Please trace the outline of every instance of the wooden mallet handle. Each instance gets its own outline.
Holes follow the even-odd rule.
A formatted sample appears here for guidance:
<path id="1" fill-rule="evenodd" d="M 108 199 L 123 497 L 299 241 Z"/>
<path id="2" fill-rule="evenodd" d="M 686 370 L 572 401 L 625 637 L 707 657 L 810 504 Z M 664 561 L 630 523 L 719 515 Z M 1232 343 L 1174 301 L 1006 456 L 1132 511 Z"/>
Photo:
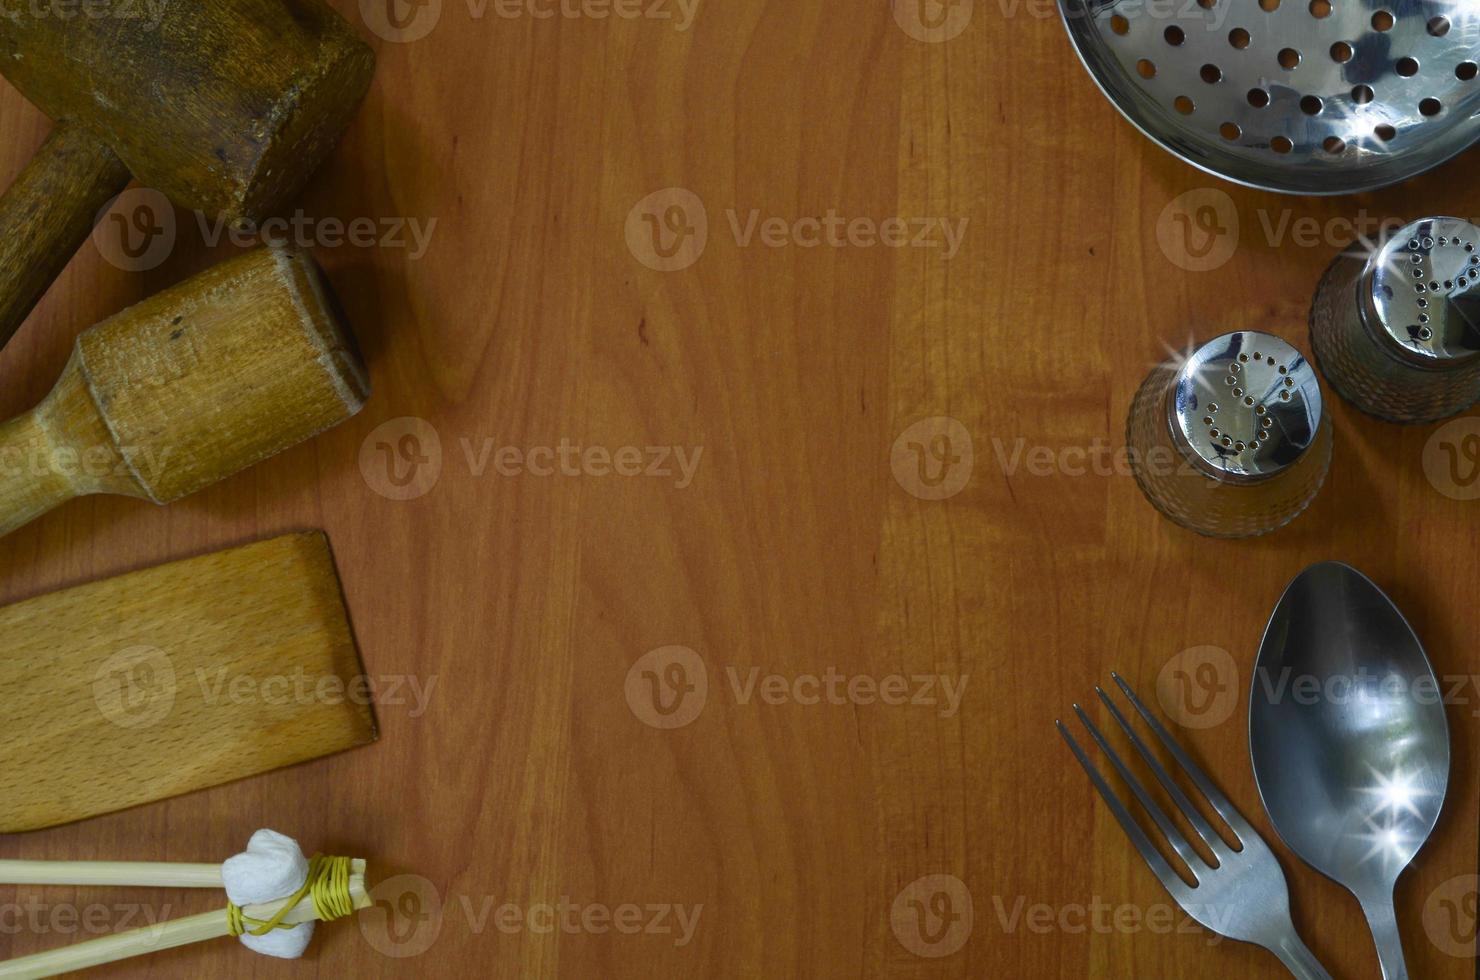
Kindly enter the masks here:
<path id="1" fill-rule="evenodd" d="M 65 121 L 58 123 L 49 138 L 0 200 L 0 348 L 7 344 L 51 284 L 87 238 L 101 209 L 128 185 L 131 173 L 106 144 L 78 124 Z"/>

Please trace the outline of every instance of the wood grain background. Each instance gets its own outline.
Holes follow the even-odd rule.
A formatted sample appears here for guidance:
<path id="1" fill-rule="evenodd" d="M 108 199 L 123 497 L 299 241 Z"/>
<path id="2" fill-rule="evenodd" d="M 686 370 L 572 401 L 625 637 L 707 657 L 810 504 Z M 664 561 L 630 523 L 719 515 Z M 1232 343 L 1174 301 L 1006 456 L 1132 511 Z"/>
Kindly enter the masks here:
<path id="1" fill-rule="evenodd" d="M 301 203 L 311 217 L 436 220 L 431 248 L 319 247 L 363 343 L 376 389 L 353 423 L 168 510 L 111 498 L 77 502 L 0 543 L 0 599 L 7 601 L 297 528 L 325 527 L 335 548 L 368 673 L 403 688 L 380 704 L 377 746 L 185 798 L 0 842 L 2 857 L 210 860 L 235 852 L 254 828 L 269 824 L 318 849 L 366 856 L 382 880 L 379 910 L 321 930 L 306 964 L 270 963 L 226 942 L 140 960 L 117 976 L 502 976 L 1281 977 L 1273 957 L 1183 926 L 1053 731 L 1052 722 L 1117 669 L 1170 712 L 1185 649 L 1226 649 L 1233 667 L 1185 703 L 1183 736 L 1256 825 L 1270 834 L 1247 765 L 1244 694 L 1262 624 L 1287 580 L 1314 560 L 1345 559 L 1372 575 L 1408 613 L 1442 674 L 1478 674 L 1476 505 L 1441 494 L 1421 465 L 1436 428 L 1392 428 L 1336 403 L 1337 455 L 1328 488 L 1308 514 L 1279 535 L 1237 545 L 1199 540 L 1162 522 L 1126 475 L 1077 474 L 1073 450 L 1118 445 L 1133 390 L 1166 349 L 1228 329 L 1264 327 L 1305 345 L 1304 318 L 1316 280 L 1344 237 L 1297 245 L 1283 221 L 1480 213 L 1472 156 L 1393 192 L 1331 201 L 1288 199 L 1227 187 L 1172 160 L 1119 120 L 1083 73 L 1047 4 L 957 0 L 954 39 L 922 42 L 914 7 L 763 0 L 704 2 L 687 25 L 675 0 L 660 4 L 672 17 L 511 16 L 461 0 L 394 8 L 405 24 L 436 24 L 415 42 L 381 38 L 385 0 L 337 4 L 380 51 L 380 73 L 360 119 Z M 1451 708 L 1455 763 L 1445 818 L 1398 894 L 1414 977 L 1471 977 L 1480 790 L 1474 772 L 1480 685 Z M 87 245 L 0 361 L 0 415 L 25 411 L 50 389 L 77 331 L 234 250 L 205 247 L 194 215 L 179 214 L 177 244 L 157 269 L 127 272 Z M 961 249 L 741 243 L 747 217 L 967 220 Z M 940 675 L 967 686 L 959 706 L 743 700 L 730 680 L 755 670 L 788 678 Z M 702 449 L 695 478 L 478 471 L 483 447 L 554 448 L 561 446 Z M 1282 850 L 1302 929 L 1337 977 L 1377 978 L 1377 964 L 1354 901 Z M 637 202 L 668 187 L 696 194 L 709 235 L 698 260 L 677 272 L 649 269 L 626 233 Z M 578 907 L 703 906 L 693 935 L 511 927 L 507 912 L 564 900 Z M 649 650 L 689 648 L 707 669 L 708 697 L 690 725 L 663 730 L 642 694 Z M 1238 248 L 1215 270 L 1188 272 L 1166 208 L 1202 188 L 1239 220 Z M 939 500 L 890 455 L 910 426 L 937 416 L 956 420 L 956 495 Z M 0 910 L 136 902 L 156 916 L 204 909 L 208 896 L 0 888 Z M 8 88 L 0 93 L 0 179 L 17 173 L 50 124 Z M 0 916 L 0 954 L 20 954 L 86 937 L 73 928 L 18 928 Z M 418 457 L 414 500 L 389 500 L 385 451 Z M 1012 461 L 1017 446 L 1072 452 L 1042 477 Z M 434 686 L 424 713 L 406 698 L 407 679 Z M 911 898 L 951 920 L 915 919 Z"/>

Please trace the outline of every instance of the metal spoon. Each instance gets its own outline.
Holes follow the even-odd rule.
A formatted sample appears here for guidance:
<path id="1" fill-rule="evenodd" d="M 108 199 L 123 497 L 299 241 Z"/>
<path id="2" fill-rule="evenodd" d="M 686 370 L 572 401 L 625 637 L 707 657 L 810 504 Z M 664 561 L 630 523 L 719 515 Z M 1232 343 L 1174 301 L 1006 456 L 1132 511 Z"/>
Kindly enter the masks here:
<path id="1" fill-rule="evenodd" d="M 1264 804 L 1280 837 L 1308 864 L 1354 893 L 1370 923 L 1386 980 L 1408 978 L 1393 899 L 1397 879 L 1430 836 L 1446 795 L 1450 762 L 1449 734 L 1439 685 L 1418 638 L 1390 599 L 1360 572 L 1340 563 L 1323 563 L 1306 570 L 1289 585 L 1266 629 L 1254 678 L 1250 710 L 1250 746 L 1255 778 Z"/>

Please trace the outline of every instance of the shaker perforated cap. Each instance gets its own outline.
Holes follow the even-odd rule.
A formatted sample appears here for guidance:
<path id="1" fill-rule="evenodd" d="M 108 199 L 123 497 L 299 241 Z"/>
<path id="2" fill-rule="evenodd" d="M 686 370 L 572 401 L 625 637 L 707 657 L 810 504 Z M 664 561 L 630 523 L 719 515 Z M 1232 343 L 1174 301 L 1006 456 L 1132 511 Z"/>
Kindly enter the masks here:
<path id="1" fill-rule="evenodd" d="M 1303 354 L 1284 340 L 1266 333 L 1245 331 L 1222 335 L 1198 347 L 1179 368 L 1169 396 L 1170 421 L 1175 440 L 1191 462 L 1206 474 L 1223 482 L 1254 482 L 1273 477 L 1296 462 L 1315 441 L 1323 419 L 1322 393 L 1314 370 Z"/>
<path id="2" fill-rule="evenodd" d="M 1456 217 L 1434 217 L 1415 222 L 1396 232 L 1370 259 L 1362 284 L 1363 314 L 1380 344 L 1402 359 L 1423 366 L 1442 369 L 1473 361 L 1480 356 L 1480 228 Z"/>

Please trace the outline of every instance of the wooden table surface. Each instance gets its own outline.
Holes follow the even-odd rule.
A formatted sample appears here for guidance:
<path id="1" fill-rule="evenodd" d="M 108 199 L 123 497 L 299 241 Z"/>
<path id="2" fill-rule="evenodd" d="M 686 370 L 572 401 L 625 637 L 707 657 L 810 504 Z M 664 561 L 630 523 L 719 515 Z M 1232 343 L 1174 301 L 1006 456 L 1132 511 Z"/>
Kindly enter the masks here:
<path id="1" fill-rule="evenodd" d="M 216 860 L 268 825 L 319 849 L 370 858 L 377 909 L 321 930 L 305 965 L 270 962 L 225 941 L 139 960 L 117 976 L 1004 977 L 1284 976 L 1274 958 L 1191 927 L 1141 863 L 1052 728 L 1116 668 L 1158 706 L 1256 826 L 1273 839 L 1246 762 L 1246 691 L 1262 625 L 1287 580 L 1312 561 L 1351 561 L 1394 595 L 1452 685 L 1453 774 L 1443 821 L 1398 893 L 1413 976 L 1471 977 L 1476 902 L 1480 672 L 1475 472 L 1429 465 L 1477 429 L 1385 426 L 1335 402 L 1336 458 L 1325 493 L 1294 526 L 1260 541 L 1216 544 L 1167 525 L 1116 462 L 1130 396 L 1153 364 L 1195 336 L 1259 327 L 1306 345 L 1304 319 L 1317 276 L 1361 220 L 1480 213 L 1472 156 L 1395 191 L 1338 200 L 1290 199 L 1233 188 L 1176 162 L 1121 121 L 1076 63 L 1051 7 L 1037 3 L 686 2 L 549 4 L 340 0 L 336 5 L 379 50 L 379 75 L 359 120 L 300 202 L 304 223 L 362 341 L 376 390 L 364 414 L 337 430 L 167 510 L 119 498 L 77 501 L 0 543 L 0 600 L 7 601 L 291 530 L 326 528 L 336 553 L 383 733 L 374 747 L 45 833 L 0 838 L 0 857 Z M 50 389 L 80 329 L 238 249 L 207 219 L 156 210 L 153 221 L 107 221 L 0 359 L 0 416 L 25 411 Z M 91 936 L 64 911 L 94 909 L 99 932 L 209 907 L 212 895 L 0 888 L 0 955 L 18 955 Z M 1304 934 L 1336 977 L 1380 975 L 1355 901 L 1280 848 Z M 17 174 L 50 125 L 9 88 L 0 93 L 0 180 Z M 127 261 L 119 229 L 161 228 L 174 247 Z M 364 219 L 358 244 L 335 240 L 335 223 Z M 141 190 L 114 213 L 150 217 Z"/>

